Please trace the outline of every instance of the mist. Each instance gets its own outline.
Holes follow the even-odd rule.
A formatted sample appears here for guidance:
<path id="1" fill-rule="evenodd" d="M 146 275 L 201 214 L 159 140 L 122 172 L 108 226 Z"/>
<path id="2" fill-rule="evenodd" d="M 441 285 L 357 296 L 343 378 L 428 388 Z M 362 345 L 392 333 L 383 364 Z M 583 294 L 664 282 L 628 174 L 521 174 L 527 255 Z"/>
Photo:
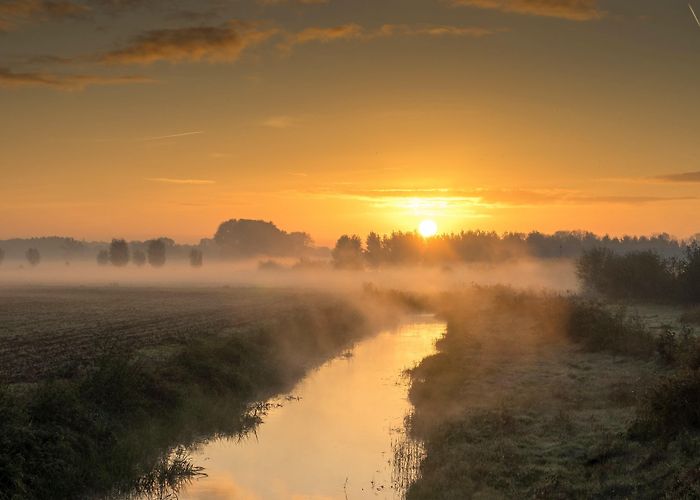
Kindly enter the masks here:
<path id="1" fill-rule="evenodd" d="M 499 263 L 456 264 L 448 267 L 406 266 L 358 270 L 339 270 L 322 263 L 310 269 L 293 268 L 293 261 L 278 260 L 275 269 L 261 268 L 259 259 L 207 262 L 200 268 L 194 268 L 184 262 L 170 262 L 161 268 L 129 266 L 123 267 L 99 266 L 92 262 L 74 262 L 69 265 L 57 262 L 45 262 L 35 267 L 6 263 L 0 267 L 0 284 L 12 285 L 171 286 L 187 287 L 230 286 L 292 287 L 339 291 L 357 291 L 368 283 L 381 288 L 399 289 L 412 292 L 431 293 L 473 285 L 505 285 L 518 288 L 574 291 L 578 289 L 574 263 L 568 259 L 544 260 L 531 258 Z"/>

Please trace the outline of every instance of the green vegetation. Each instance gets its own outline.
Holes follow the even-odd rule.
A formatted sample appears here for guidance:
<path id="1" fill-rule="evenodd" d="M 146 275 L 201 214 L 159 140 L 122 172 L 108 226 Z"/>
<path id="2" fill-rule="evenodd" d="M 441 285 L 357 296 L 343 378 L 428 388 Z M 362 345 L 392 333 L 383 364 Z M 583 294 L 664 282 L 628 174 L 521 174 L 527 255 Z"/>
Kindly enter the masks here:
<path id="1" fill-rule="evenodd" d="M 438 345 L 438 353 L 428 358 L 411 371 L 410 397 L 415 407 L 410 431 L 425 442 L 426 456 L 421 465 L 417 480 L 408 491 L 408 498 L 696 498 L 700 492 L 700 477 L 696 472 L 700 463 L 700 344 L 689 330 L 652 333 L 639 318 L 580 298 L 514 292 L 501 288 L 452 295 L 441 310 L 448 322 L 447 332 Z"/>
<path id="2" fill-rule="evenodd" d="M 0 307 L 0 316 L 12 316 L 15 328 L 30 319 L 34 324 L 24 334 L 40 348 L 43 336 L 35 330 L 60 325 L 71 319 L 69 303 L 92 292 L 93 301 L 78 302 L 85 324 L 90 324 L 91 307 L 98 304 L 104 316 L 119 315 L 122 305 L 143 301 L 149 305 L 114 324 L 103 325 L 107 331 L 92 330 L 92 336 L 108 341 L 123 335 L 130 336 L 128 343 L 110 342 L 110 348 L 94 356 L 85 355 L 80 343 L 89 332 L 83 332 L 69 349 L 78 349 L 74 358 L 57 356 L 60 362 L 45 360 L 43 367 L 12 373 L 5 372 L 7 380 L 0 391 L 0 498 L 74 498 L 86 495 L 139 493 L 156 496 L 165 489 L 176 492 L 182 484 L 203 472 L 188 461 L 184 448 L 219 435 L 234 435 L 255 427 L 266 409 L 257 402 L 289 387 L 310 368 L 339 353 L 369 330 L 368 316 L 347 301 L 325 295 L 282 292 L 209 290 L 189 291 L 133 289 L 119 290 L 30 289 L 17 292 L 2 292 L 15 298 L 14 305 Z M 171 313 L 180 321 L 190 318 L 186 329 L 151 338 L 149 326 Z M 44 297 L 44 313 L 31 318 L 19 317 L 22 293 L 34 298 Z M 211 314 L 208 322 L 197 323 L 213 308 L 221 308 L 222 303 L 238 304 L 240 314 L 232 307 L 217 312 L 229 318 L 229 325 Z M 0 332 L 16 347 L 21 327 Z M 151 300 L 166 295 L 172 304 L 156 306 Z M 54 308 L 65 310 L 67 317 L 51 317 Z M 131 334 L 134 324 L 145 329 L 141 336 Z M 204 316 L 187 316 L 198 307 L 202 307 Z M 196 296 L 199 300 L 193 305 L 179 307 L 179 300 L 189 304 Z M 41 301 L 32 300 L 33 307 L 39 309 Z"/>
<path id="3" fill-rule="evenodd" d="M 663 257 L 652 250 L 619 254 L 604 248 L 595 248 L 584 252 L 577 264 L 577 272 L 584 286 L 612 299 L 632 299 L 645 301 L 676 302 L 695 304 L 700 303 L 700 245 L 696 242 L 685 246 L 682 257 Z"/>

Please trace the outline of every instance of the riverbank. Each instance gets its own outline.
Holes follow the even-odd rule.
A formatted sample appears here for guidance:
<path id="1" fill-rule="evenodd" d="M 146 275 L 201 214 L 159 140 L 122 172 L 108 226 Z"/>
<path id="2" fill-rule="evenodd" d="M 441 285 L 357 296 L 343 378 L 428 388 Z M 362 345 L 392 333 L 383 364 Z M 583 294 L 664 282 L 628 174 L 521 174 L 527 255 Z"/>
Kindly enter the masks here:
<path id="1" fill-rule="evenodd" d="M 13 318 L 15 328 L 5 323 L 6 330 L 16 335 L 7 342 L 27 341 L 27 348 L 59 353 L 42 361 L 41 367 L 27 362 L 28 368 L 9 373 L 0 391 L 0 498 L 65 498 L 154 493 L 165 489 L 175 491 L 201 472 L 180 449 L 215 436 L 236 435 L 254 427 L 266 409 L 258 404 L 274 394 L 287 389 L 310 369 L 335 356 L 391 318 L 393 313 L 344 296 L 307 292 L 246 290 L 240 294 L 232 290 L 62 289 L 50 289 L 42 302 L 42 290 L 22 290 L 0 308 L 0 315 Z M 55 336 L 63 342 L 51 342 L 51 325 L 59 325 Z M 245 299 L 237 309 L 231 294 Z M 30 341 L 16 337 L 23 330 Z M 87 345 L 101 346 L 92 353 Z M 24 330 L 15 326 L 34 323 Z M 93 327 L 106 320 L 101 329 Z"/>
<path id="2" fill-rule="evenodd" d="M 448 321 L 447 335 L 438 343 L 438 353 L 425 359 L 411 373 L 410 397 L 415 409 L 410 430 L 425 443 L 426 457 L 420 467 L 419 478 L 408 491 L 408 499 L 448 498 L 676 498 L 697 495 L 700 485 L 697 473 L 700 420 L 697 416 L 698 384 L 697 341 L 678 332 L 659 336 L 635 319 L 576 298 L 523 293 L 501 289 L 454 295 L 443 303 L 443 314 Z"/>

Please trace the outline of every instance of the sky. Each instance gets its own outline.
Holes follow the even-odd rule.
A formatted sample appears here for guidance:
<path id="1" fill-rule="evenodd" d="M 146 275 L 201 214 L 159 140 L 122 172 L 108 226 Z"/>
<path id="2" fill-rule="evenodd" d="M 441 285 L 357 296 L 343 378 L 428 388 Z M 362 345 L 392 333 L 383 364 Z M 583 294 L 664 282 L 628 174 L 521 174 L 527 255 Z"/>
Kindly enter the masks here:
<path id="1" fill-rule="evenodd" d="M 220 222 L 233 218 L 268 219 L 287 231 L 308 231 L 318 244 L 331 244 L 341 234 L 414 230 L 423 219 L 435 220 L 441 230 L 552 231 L 581 229 L 618 235 L 667 232 L 681 238 L 700 232 L 700 28 L 685 1 L 663 0 L 0 0 L 0 238 L 58 235 L 87 239 L 171 237 L 186 243 L 212 236 Z"/>

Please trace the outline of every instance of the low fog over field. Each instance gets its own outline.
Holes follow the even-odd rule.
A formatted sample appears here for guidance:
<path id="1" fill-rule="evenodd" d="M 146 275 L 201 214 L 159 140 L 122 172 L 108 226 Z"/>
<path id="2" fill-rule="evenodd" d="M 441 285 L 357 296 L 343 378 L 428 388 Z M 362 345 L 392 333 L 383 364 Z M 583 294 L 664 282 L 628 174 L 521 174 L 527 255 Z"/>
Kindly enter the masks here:
<path id="1" fill-rule="evenodd" d="M 287 232 L 268 221 L 233 219 L 222 223 L 212 238 L 204 238 L 197 244 L 181 244 L 164 237 L 143 241 L 128 241 L 116 238 L 109 242 L 90 242 L 60 237 L 0 240 L 0 283 L 69 284 L 160 284 L 202 286 L 247 285 L 344 289 L 370 283 L 380 286 L 428 292 L 470 284 L 506 284 L 519 287 L 576 290 L 573 261 L 591 249 L 602 248 L 615 253 L 634 251 L 653 251 L 668 258 L 676 258 L 683 254 L 684 243 L 665 234 L 648 237 L 623 237 L 597 236 L 589 232 L 563 231 L 552 234 L 469 231 L 426 238 L 415 232 L 395 232 L 383 235 L 371 232 L 366 236 L 340 235 L 333 249 L 315 245 L 309 233 Z"/>
<path id="2" fill-rule="evenodd" d="M 329 265 L 319 265 L 311 269 L 295 269 L 289 268 L 261 269 L 258 260 L 227 262 L 213 262 L 197 269 L 183 263 L 172 263 L 160 269 L 128 267 L 123 268 L 103 267 L 87 262 L 74 263 L 69 266 L 58 263 L 46 263 L 34 268 L 13 268 L 6 266 L 0 268 L 0 284 L 123 285 L 232 286 L 256 286 L 343 289 L 356 290 L 368 283 L 384 288 L 397 288 L 409 291 L 433 292 L 469 284 L 503 284 L 528 288 L 547 288 L 559 290 L 575 290 L 577 286 L 573 262 L 568 260 L 548 260 L 527 259 L 497 264 L 486 263 L 476 264 L 460 264 L 448 267 L 409 267 L 359 270 L 338 270 Z"/>

